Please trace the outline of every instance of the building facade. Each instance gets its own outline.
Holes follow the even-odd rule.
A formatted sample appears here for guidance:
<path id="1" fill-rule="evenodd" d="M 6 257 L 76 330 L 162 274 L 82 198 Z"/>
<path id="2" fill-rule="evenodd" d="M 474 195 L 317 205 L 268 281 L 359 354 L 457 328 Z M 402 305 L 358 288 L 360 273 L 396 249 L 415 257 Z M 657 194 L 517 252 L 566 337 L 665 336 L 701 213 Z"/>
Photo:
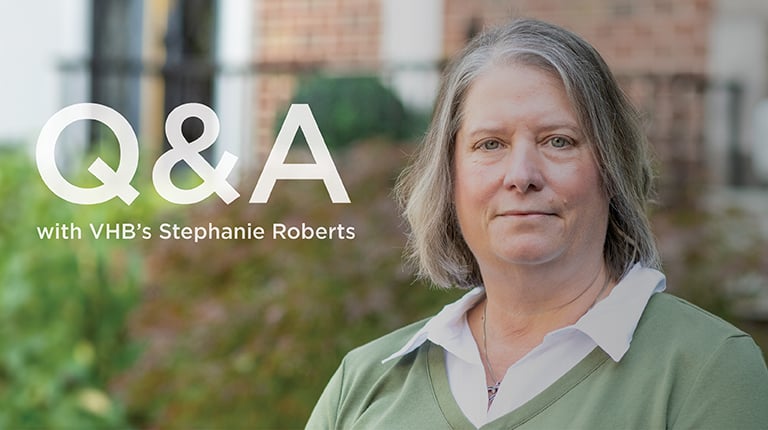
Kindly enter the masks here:
<path id="1" fill-rule="evenodd" d="M 32 141 L 47 117 L 63 106 L 87 100 L 112 106 L 129 120 L 143 145 L 159 154 L 165 147 L 163 135 L 164 119 L 173 107 L 191 101 L 207 104 L 217 112 L 223 127 L 211 158 L 227 150 L 240 156 L 239 173 L 258 170 L 273 142 L 275 115 L 291 98 L 300 77 L 313 74 L 377 76 L 411 108 L 428 113 L 434 100 L 441 68 L 478 30 L 514 17 L 533 17 L 560 24 L 580 34 L 597 47 L 643 113 L 649 135 L 663 164 L 663 189 L 680 191 L 682 184 L 711 184 L 731 186 L 754 186 L 768 183 L 768 142 L 765 137 L 768 118 L 768 4 L 759 0 L 481 0 L 477 1 L 445 0 L 226 0 L 73 0 L 50 3 L 44 11 L 29 3 L 5 3 L 5 40 L 20 40 L 9 53 L 0 75 L 10 97 L 2 105 L 3 116 L 14 120 L 0 122 L 0 141 Z M 88 147 L 81 141 L 100 137 L 84 124 L 65 138 L 74 146 Z M 185 135 L 197 134 L 194 123 L 185 124 Z M 16 17 L 38 17 L 31 26 Z M 30 66 L 32 79 L 23 79 Z"/>

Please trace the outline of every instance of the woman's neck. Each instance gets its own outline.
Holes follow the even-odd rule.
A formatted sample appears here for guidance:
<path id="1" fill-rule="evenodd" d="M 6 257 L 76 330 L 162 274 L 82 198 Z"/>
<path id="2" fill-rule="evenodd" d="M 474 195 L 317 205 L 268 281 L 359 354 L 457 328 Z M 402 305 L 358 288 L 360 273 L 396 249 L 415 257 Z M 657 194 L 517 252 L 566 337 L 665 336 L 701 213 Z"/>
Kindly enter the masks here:
<path id="1" fill-rule="evenodd" d="M 610 278 L 604 263 L 592 267 L 586 266 L 573 273 L 556 273 L 552 271 L 542 270 L 519 271 L 507 274 L 505 283 L 494 283 L 492 278 L 485 285 L 487 302 L 481 302 L 468 313 L 468 321 L 477 342 L 481 340 L 484 314 L 487 335 L 488 353 L 492 362 L 497 363 L 500 369 L 505 369 L 521 358 L 540 343 L 545 335 L 554 330 L 573 324 L 599 300 L 608 294 L 614 283 Z"/>
<path id="2" fill-rule="evenodd" d="M 570 262 L 560 260 L 542 264 L 501 264 L 496 267 L 481 267 L 484 286 L 491 305 L 505 309 L 507 314 L 524 316 L 534 316 L 573 307 L 582 304 L 582 296 L 589 296 L 588 292 L 600 289 L 609 275 L 607 267 L 601 255 Z"/>

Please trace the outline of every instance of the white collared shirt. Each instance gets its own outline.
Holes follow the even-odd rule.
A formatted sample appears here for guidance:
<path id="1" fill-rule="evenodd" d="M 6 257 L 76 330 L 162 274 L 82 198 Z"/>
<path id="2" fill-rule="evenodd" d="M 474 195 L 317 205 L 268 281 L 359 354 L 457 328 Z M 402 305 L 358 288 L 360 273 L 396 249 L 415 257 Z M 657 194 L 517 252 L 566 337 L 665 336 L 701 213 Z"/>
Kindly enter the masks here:
<path id="1" fill-rule="evenodd" d="M 472 424 L 479 427 L 520 407 L 555 382 L 588 355 L 596 346 L 601 348 L 617 363 L 629 348 L 635 329 L 651 295 L 664 290 L 666 285 L 663 273 L 636 264 L 612 290 L 610 294 L 587 311 L 575 324 L 552 331 L 545 336 L 540 344 L 507 369 L 495 399 L 489 409 L 485 373 L 477 345 L 467 323 L 466 312 L 485 296 L 482 288 L 473 289 L 457 301 L 447 305 L 397 351 L 383 361 L 387 361 L 404 355 L 414 350 L 427 340 L 444 348 L 447 373 L 451 391 L 462 411 Z"/>

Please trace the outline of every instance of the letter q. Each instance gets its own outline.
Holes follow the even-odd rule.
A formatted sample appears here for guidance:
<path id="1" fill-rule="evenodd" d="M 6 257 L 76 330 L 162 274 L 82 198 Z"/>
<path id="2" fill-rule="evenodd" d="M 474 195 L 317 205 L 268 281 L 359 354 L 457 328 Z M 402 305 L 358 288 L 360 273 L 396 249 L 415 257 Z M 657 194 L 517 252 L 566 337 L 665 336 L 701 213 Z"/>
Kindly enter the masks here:
<path id="1" fill-rule="evenodd" d="M 86 205 L 99 204 L 117 197 L 130 205 L 140 193 L 130 183 L 134 176 L 138 167 L 139 152 L 138 141 L 128 121 L 116 111 L 106 106 L 92 103 L 81 103 L 66 107 L 56 113 L 46 122 L 38 138 L 36 149 L 36 162 L 42 179 L 51 191 L 61 198 L 73 203 Z M 99 157 L 89 166 L 88 171 L 101 181 L 102 185 L 90 188 L 79 187 L 67 181 L 62 175 L 55 162 L 55 145 L 60 135 L 67 126 L 79 120 L 89 119 L 101 122 L 115 133 L 120 150 L 120 161 L 115 171 Z"/>

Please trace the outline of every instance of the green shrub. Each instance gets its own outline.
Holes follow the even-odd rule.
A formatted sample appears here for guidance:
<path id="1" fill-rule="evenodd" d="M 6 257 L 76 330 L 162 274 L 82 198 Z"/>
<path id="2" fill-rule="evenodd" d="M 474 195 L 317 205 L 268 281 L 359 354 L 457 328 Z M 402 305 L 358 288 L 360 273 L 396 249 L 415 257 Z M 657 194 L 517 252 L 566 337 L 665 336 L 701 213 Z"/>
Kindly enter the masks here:
<path id="1" fill-rule="evenodd" d="M 676 294 L 726 319 L 739 324 L 739 306 L 749 305 L 751 298 L 747 286 L 751 284 L 764 284 L 768 267 L 768 240 L 761 235 L 759 224 L 748 214 L 735 209 L 722 212 L 677 208 L 657 211 L 652 218 L 659 243 L 670 290 Z M 759 285 L 753 285 L 751 290 L 760 290 Z"/>
<path id="2" fill-rule="evenodd" d="M 88 223 L 138 221 L 149 218 L 153 203 L 148 198 L 138 200 L 128 210 L 122 201 L 87 207 L 70 204 L 58 198 L 45 187 L 30 159 L 20 151 L 6 149 L 0 156 L 0 276 L 0 415 L 0 428 L 15 429 L 34 428 L 88 429 L 125 428 L 128 423 L 121 401 L 112 393 L 109 385 L 117 373 L 128 366 L 138 354 L 137 344 L 128 341 L 126 323 L 129 312 L 138 301 L 142 260 L 140 249 L 135 244 L 88 239 Z M 45 240 L 38 237 L 37 227 L 74 223 L 83 228 L 82 240 Z"/>
<path id="3" fill-rule="evenodd" d="M 300 81 L 297 90 L 290 103 L 304 103 L 309 104 L 327 146 L 332 150 L 345 148 L 357 141 L 376 137 L 397 140 L 413 135 L 418 128 L 427 124 L 421 124 L 422 119 L 408 112 L 396 95 L 375 77 L 369 76 L 337 76 L 315 75 Z M 282 114 L 278 115 L 275 127 L 275 135 L 279 131 L 287 111 L 287 105 Z M 304 142 L 303 136 L 297 136 L 297 142 Z"/>
<path id="4" fill-rule="evenodd" d="M 395 177 L 404 163 L 402 149 L 389 144 L 360 143 L 335 159 L 351 199 L 352 204 L 332 204 L 321 181 L 278 181 L 268 204 L 256 205 L 240 200 L 228 206 L 221 204 L 201 205 L 185 222 L 190 225 L 231 225 L 310 224 L 316 226 L 355 226 L 355 240 L 283 240 L 180 242 L 156 241 L 148 255 L 150 261 L 146 299 L 135 314 L 136 335 L 154 345 L 122 379 L 129 410 L 138 425 L 167 429 L 206 428 L 248 429 L 261 428 L 302 428 L 323 388 L 343 356 L 350 349 L 405 324 L 429 316 L 462 292 L 435 291 L 422 284 L 414 284 L 412 273 L 402 265 L 403 229 L 390 193 Z"/>

